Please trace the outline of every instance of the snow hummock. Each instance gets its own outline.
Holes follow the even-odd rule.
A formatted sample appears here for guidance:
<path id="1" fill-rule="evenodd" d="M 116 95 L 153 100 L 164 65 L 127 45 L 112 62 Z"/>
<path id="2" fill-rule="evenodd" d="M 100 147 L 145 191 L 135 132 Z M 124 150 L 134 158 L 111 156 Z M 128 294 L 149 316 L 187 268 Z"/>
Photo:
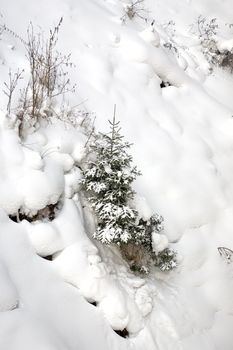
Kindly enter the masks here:
<path id="1" fill-rule="evenodd" d="M 159 234 L 155 232 L 153 232 L 152 235 L 152 243 L 153 251 L 157 254 L 162 251 L 168 248 L 168 244 L 169 244 L 167 236 L 163 234 Z"/>
<path id="2" fill-rule="evenodd" d="M 70 100 L 75 105 L 82 103 L 83 108 L 96 114 L 95 128 L 106 132 L 107 119 L 111 119 L 114 103 L 126 139 L 135 144 L 131 148 L 134 161 L 143 172 L 134 185 L 137 194 L 134 205 L 145 220 L 155 212 L 164 216 L 165 232 L 153 234 L 154 249 L 157 253 L 169 244 L 178 252 L 179 267 L 171 273 L 163 273 L 155 269 L 147 278 L 134 275 L 115 247 L 104 247 L 91 238 L 95 228 L 95 221 L 80 192 L 81 167 L 85 157 L 87 136 L 81 128 L 75 128 L 54 120 L 33 131 L 22 143 L 4 111 L 6 98 L 3 93 L 0 117 L 0 347 L 5 350 L 123 349 L 174 350 L 232 350 L 233 300 L 232 265 L 227 266 L 218 254 L 217 247 L 224 246 L 233 249 L 232 237 L 233 193 L 232 177 L 233 169 L 233 109 L 232 94 L 233 82 L 231 73 L 215 67 L 211 75 L 210 65 L 201 50 L 199 39 L 188 30 L 200 14 L 209 18 L 216 17 L 221 25 L 218 44 L 220 51 L 232 50 L 232 34 L 224 25 L 231 22 L 232 1 L 215 0 L 197 1 L 145 0 L 148 17 L 147 23 L 139 18 L 122 25 L 123 1 L 72 0 L 40 1 L 40 7 L 27 0 L 8 0 L 1 8 L 2 20 L 19 35 L 24 37 L 29 20 L 46 30 L 64 16 L 64 25 L 61 29 L 60 45 L 63 52 L 71 52 L 77 68 L 71 76 L 78 84 L 78 91 Z M 26 68 L 25 50 L 15 37 L 8 33 L 0 38 L 0 71 L 3 83 L 7 81 L 8 69 Z M 7 217 L 20 211 L 31 217 L 49 204 L 62 204 L 54 220 L 14 223 Z M 123 339 L 112 331 L 125 329 L 129 331 L 129 339 Z M 170 20 L 175 20 L 175 32 L 168 25 Z M 52 261 L 41 259 L 52 255 Z M 89 304 L 95 302 L 97 307 Z"/>

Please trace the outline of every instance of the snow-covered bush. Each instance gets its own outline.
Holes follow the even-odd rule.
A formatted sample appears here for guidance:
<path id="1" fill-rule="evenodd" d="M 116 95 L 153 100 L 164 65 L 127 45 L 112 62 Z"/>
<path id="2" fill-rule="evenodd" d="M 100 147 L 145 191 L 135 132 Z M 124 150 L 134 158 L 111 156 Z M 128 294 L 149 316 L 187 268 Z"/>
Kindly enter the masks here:
<path id="1" fill-rule="evenodd" d="M 94 141 L 91 145 L 92 157 L 87 163 L 86 169 L 83 172 L 83 178 L 82 183 L 85 191 L 97 218 L 97 227 L 93 237 L 105 244 L 117 244 L 120 248 L 124 257 L 130 262 L 130 265 L 138 270 L 148 270 L 150 264 L 154 261 L 155 265 L 165 270 L 167 268 L 162 268 L 163 253 L 164 249 L 168 249 L 170 256 L 175 257 L 174 253 L 168 248 L 166 244 L 162 250 L 156 249 L 153 238 L 154 233 L 158 234 L 162 229 L 163 218 L 157 214 L 152 216 L 147 220 L 140 217 L 138 211 L 130 206 L 130 202 L 134 197 L 134 192 L 132 188 L 132 183 L 140 173 L 136 166 L 132 166 L 132 157 L 128 152 L 131 145 L 123 139 L 120 133 L 119 122 L 116 122 L 114 115 L 113 122 L 109 121 L 111 130 L 109 134 L 100 133 L 94 136 Z M 172 269 L 175 265 L 174 261 L 174 266 L 170 265 Z"/>
<path id="2" fill-rule="evenodd" d="M 225 69 L 229 69 L 232 73 L 233 69 L 233 52 L 230 50 L 220 50 L 218 44 L 216 35 L 217 36 L 219 25 L 216 18 L 213 18 L 209 20 L 205 16 L 200 15 L 195 23 L 191 28 L 192 33 L 197 34 L 201 44 L 203 53 L 206 58 L 210 64 L 221 67 Z"/>
<path id="3" fill-rule="evenodd" d="M 155 254 L 153 258 L 154 262 L 154 265 L 160 268 L 160 270 L 165 271 L 169 271 L 177 267 L 176 254 L 177 253 L 173 250 L 169 248 L 165 248 L 165 249 L 157 254 Z"/>
<path id="4" fill-rule="evenodd" d="M 176 25 L 174 21 L 173 20 L 169 20 L 169 21 L 162 24 L 161 26 L 163 30 L 164 35 L 163 42 L 163 47 L 164 47 L 172 52 L 175 56 L 178 55 L 179 55 L 177 44 L 174 39 L 175 38 L 176 30 Z"/>
<path id="5" fill-rule="evenodd" d="M 219 25 L 218 27 L 217 19 L 213 18 L 209 20 L 205 17 L 201 15 L 199 15 L 196 21 L 191 27 L 191 32 L 196 35 L 197 35 L 200 41 L 203 53 L 209 63 L 216 64 L 218 59 L 218 55 L 219 53 L 217 48 L 216 39 L 215 39 L 217 32 Z"/>

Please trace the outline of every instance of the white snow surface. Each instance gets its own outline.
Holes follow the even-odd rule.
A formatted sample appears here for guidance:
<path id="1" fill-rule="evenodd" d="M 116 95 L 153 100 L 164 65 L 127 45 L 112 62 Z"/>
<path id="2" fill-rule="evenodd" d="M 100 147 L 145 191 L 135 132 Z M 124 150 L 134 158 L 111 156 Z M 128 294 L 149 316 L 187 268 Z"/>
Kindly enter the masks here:
<path id="1" fill-rule="evenodd" d="M 81 177 L 80 165 L 84 158 L 86 137 L 81 128 L 74 128 L 56 120 L 32 133 L 22 143 L 6 115 L 6 96 L 1 93 L 0 135 L 0 350 L 7 350 L 105 350 L 109 349 L 160 350 L 233 350 L 233 293 L 232 266 L 225 263 L 218 254 L 218 246 L 224 246 L 233 249 L 233 98 L 233 75 L 219 68 L 210 73 L 210 66 L 202 53 L 199 38 L 190 32 L 190 27 L 200 14 L 210 19 L 216 17 L 220 25 L 218 43 L 220 50 L 232 48 L 233 31 L 224 24 L 232 22 L 232 0 L 145 0 L 148 22 L 136 18 L 123 24 L 121 19 L 126 1 L 116 0 L 55 0 L 38 2 L 26 0 L 0 0 L 1 16 L 0 21 L 24 38 L 29 20 L 46 31 L 63 16 L 64 20 L 60 31 L 59 48 L 65 53 L 71 53 L 76 67 L 72 71 L 72 81 L 77 84 L 77 92 L 70 97 L 70 103 L 95 112 L 97 130 L 106 131 L 108 119 L 112 117 L 114 103 L 126 139 L 133 143 L 131 150 L 135 163 L 143 173 L 133 185 L 138 194 L 134 204 L 146 219 L 155 211 L 164 217 L 164 236 L 155 235 L 154 241 L 158 251 L 170 244 L 178 253 L 179 267 L 172 272 L 166 273 L 153 269 L 149 276 L 139 277 L 133 274 L 115 247 L 104 247 L 91 238 L 95 223 L 92 215 L 81 195 L 78 182 Z M 6 32 L 0 36 L 0 57 L 1 91 L 10 69 L 25 68 L 25 76 L 28 71 L 24 47 L 16 37 Z M 62 205 L 53 221 L 44 220 L 15 223 L 7 217 L 22 209 L 31 216 L 39 210 L 59 201 Z M 124 340 L 111 329 L 122 330 L 128 329 L 129 337 Z M 169 50 L 162 45 L 168 41 L 177 47 L 177 51 Z M 171 20 L 175 21 L 175 32 L 166 24 Z M 171 86 L 160 88 L 162 80 Z M 52 254 L 52 261 L 41 259 Z"/>

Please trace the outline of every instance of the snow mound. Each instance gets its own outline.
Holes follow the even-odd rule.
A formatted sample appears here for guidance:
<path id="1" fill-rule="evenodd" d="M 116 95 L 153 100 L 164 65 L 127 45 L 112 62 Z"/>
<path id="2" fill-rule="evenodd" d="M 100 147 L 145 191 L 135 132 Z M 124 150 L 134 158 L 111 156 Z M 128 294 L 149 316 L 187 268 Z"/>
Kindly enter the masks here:
<path id="1" fill-rule="evenodd" d="M 173 244 L 180 260 L 178 269 L 169 274 L 155 270 L 146 278 L 137 277 L 132 274 L 116 249 L 100 247 L 91 237 L 95 223 L 93 217 L 87 219 L 79 191 L 80 166 L 85 157 L 85 145 L 87 138 L 82 131 L 57 122 L 45 125 L 33 133 L 22 144 L 4 112 L 0 114 L 0 206 L 6 213 L 0 212 L 0 348 L 6 350 L 22 349 L 27 350 L 124 349 L 149 350 L 211 350 L 216 349 L 233 350 L 233 306 L 232 297 L 233 287 L 231 267 L 226 265 L 219 256 L 217 248 L 223 246 L 233 249 L 232 237 L 233 191 L 232 179 L 233 167 L 233 102 L 232 97 L 233 81 L 231 73 L 215 67 L 211 75 L 211 65 L 203 54 L 198 35 L 190 33 L 190 27 L 200 15 L 217 19 L 221 25 L 218 44 L 220 50 L 232 50 L 232 34 L 225 24 L 231 23 L 232 1 L 209 0 L 201 1 L 144 0 L 149 17 L 147 23 L 137 18 L 122 25 L 121 19 L 124 9 L 124 1 L 72 0 L 40 1 L 40 7 L 27 0 L 9 0 L 1 7 L 2 19 L 21 36 L 30 21 L 46 30 L 63 15 L 64 21 L 59 44 L 63 52 L 70 52 L 77 67 L 72 77 L 78 84 L 78 92 L 70 100 L 71 105 L 82 103 L 87 110 L 96 112 L 95 128 L 106 131 L 107 119 L 111 119 L 114 103 L 126 139 L 133 143 L 132 152 L 135 162 L 143 174 L 135 183 L 135 189 L 145 200 L 137 198 L 135 206 L 139 208 L 144 218 L 150 215 L 150 211 L 163 215 L 165 226 L 164 233 Z M 0 37 L 0 67 L 2 90 L 8 78 L 8 69 L 26 68 L 25 50 L 14 36 L 6 33 Z M 14 223 L 7 219 L 7 215 L 16 213 L 20 209 L 31 215 L 45 206 L 60 200 L 64 207 L 52 222 Z M 165 247 L 167 243 L 165 236 L 155 234 L 156 249 Z M 122 340 L 112 329 L 128 329 L 130 337 Z M 41 259 L 36 253 L 42 256 L 52 255 L 52 262 Z M 7 98 L 3 95 L 0 108 L 5 109 Z M 85 301 L 97 302 L 97 309 Z M 171 21 L 176 22 L 172 30 Z"/>

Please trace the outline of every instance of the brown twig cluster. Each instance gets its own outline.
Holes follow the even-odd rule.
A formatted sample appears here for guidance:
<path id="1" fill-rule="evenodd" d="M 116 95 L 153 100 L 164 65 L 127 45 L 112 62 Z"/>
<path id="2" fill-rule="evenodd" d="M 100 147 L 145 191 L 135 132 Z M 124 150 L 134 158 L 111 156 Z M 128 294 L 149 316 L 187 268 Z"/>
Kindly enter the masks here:
<path id="1" fill-rule="evenodd" d="M 64 18 L 60 18 L 59 22 L 54 28 L 50 30 L 47 39 L 42 31 L 36 32 L 32 23 L 28 26 L 26 41 L 16 33 L 5 25 L 0 26 L 0 33 L 5 31 L 21 42 L 25 46 L 27 59 L 29 64 L 30 72 L 30 76 L 25 88 L 21 92 L 18 106 L 16 109 L 16 115 L 18 123 L 19 135 L 22 137 L 24 129 L 29 126 L 34 126 L 42 118 L 49 118 L 53 113 L 52 106 L 55 98 L 62 97 L 62 102 L 66 93 L 75 91 L 75 85 L 71 85 L 70 79 L 68 75 L 69 69 L 73 67 L 70 54 L 66 55 L 57 50 L 58 36 Z M 9 82 L 4 82 L 4 94 L 8 96 L 7 111 L 9 115 L 11 113 L 12 97 L 16 89 L 18 83 L 22 76 L 23 71 L 18 71 L 15 73 L 9 72 Z"/>
<path id="2" fill-rule="evenodd" d="M 75 90 L 75 86 L 71 86 L 67 69 L 73 66 L 71 60 L 71 55 L 64 55 L 56 50 L 56 49 L 60 27 L 62 23 L 62 17 L 57 26 L 55 26 L 53 30 L 50 30 L 48 39 L 44 41 L 43 33 L 35 33 L 32 23 L 29 26 L 27 32 L 26 54 L 30 67 L 30 79 L 27 86 L 24 90 L 21 97 L 22 113 L 30 114 L 31 118 L 37 120 L 41 115 L 41 111 L 46 103 L 51 103 L 53 98 Z"/>
<path id="3" fill-rule="evenodd" d="M 132 20 L 135 18 L 139 18 L 146 22 L 147 22 L 147 18 L 148 12 L 145 8 L 144 5 L 144 0 L 132 0 L 130 3 L 125 5 L 124 8 L 124 14 L 121 18 L 121 20 L 124 24 L 127 20 L 128 19 Z"/>

